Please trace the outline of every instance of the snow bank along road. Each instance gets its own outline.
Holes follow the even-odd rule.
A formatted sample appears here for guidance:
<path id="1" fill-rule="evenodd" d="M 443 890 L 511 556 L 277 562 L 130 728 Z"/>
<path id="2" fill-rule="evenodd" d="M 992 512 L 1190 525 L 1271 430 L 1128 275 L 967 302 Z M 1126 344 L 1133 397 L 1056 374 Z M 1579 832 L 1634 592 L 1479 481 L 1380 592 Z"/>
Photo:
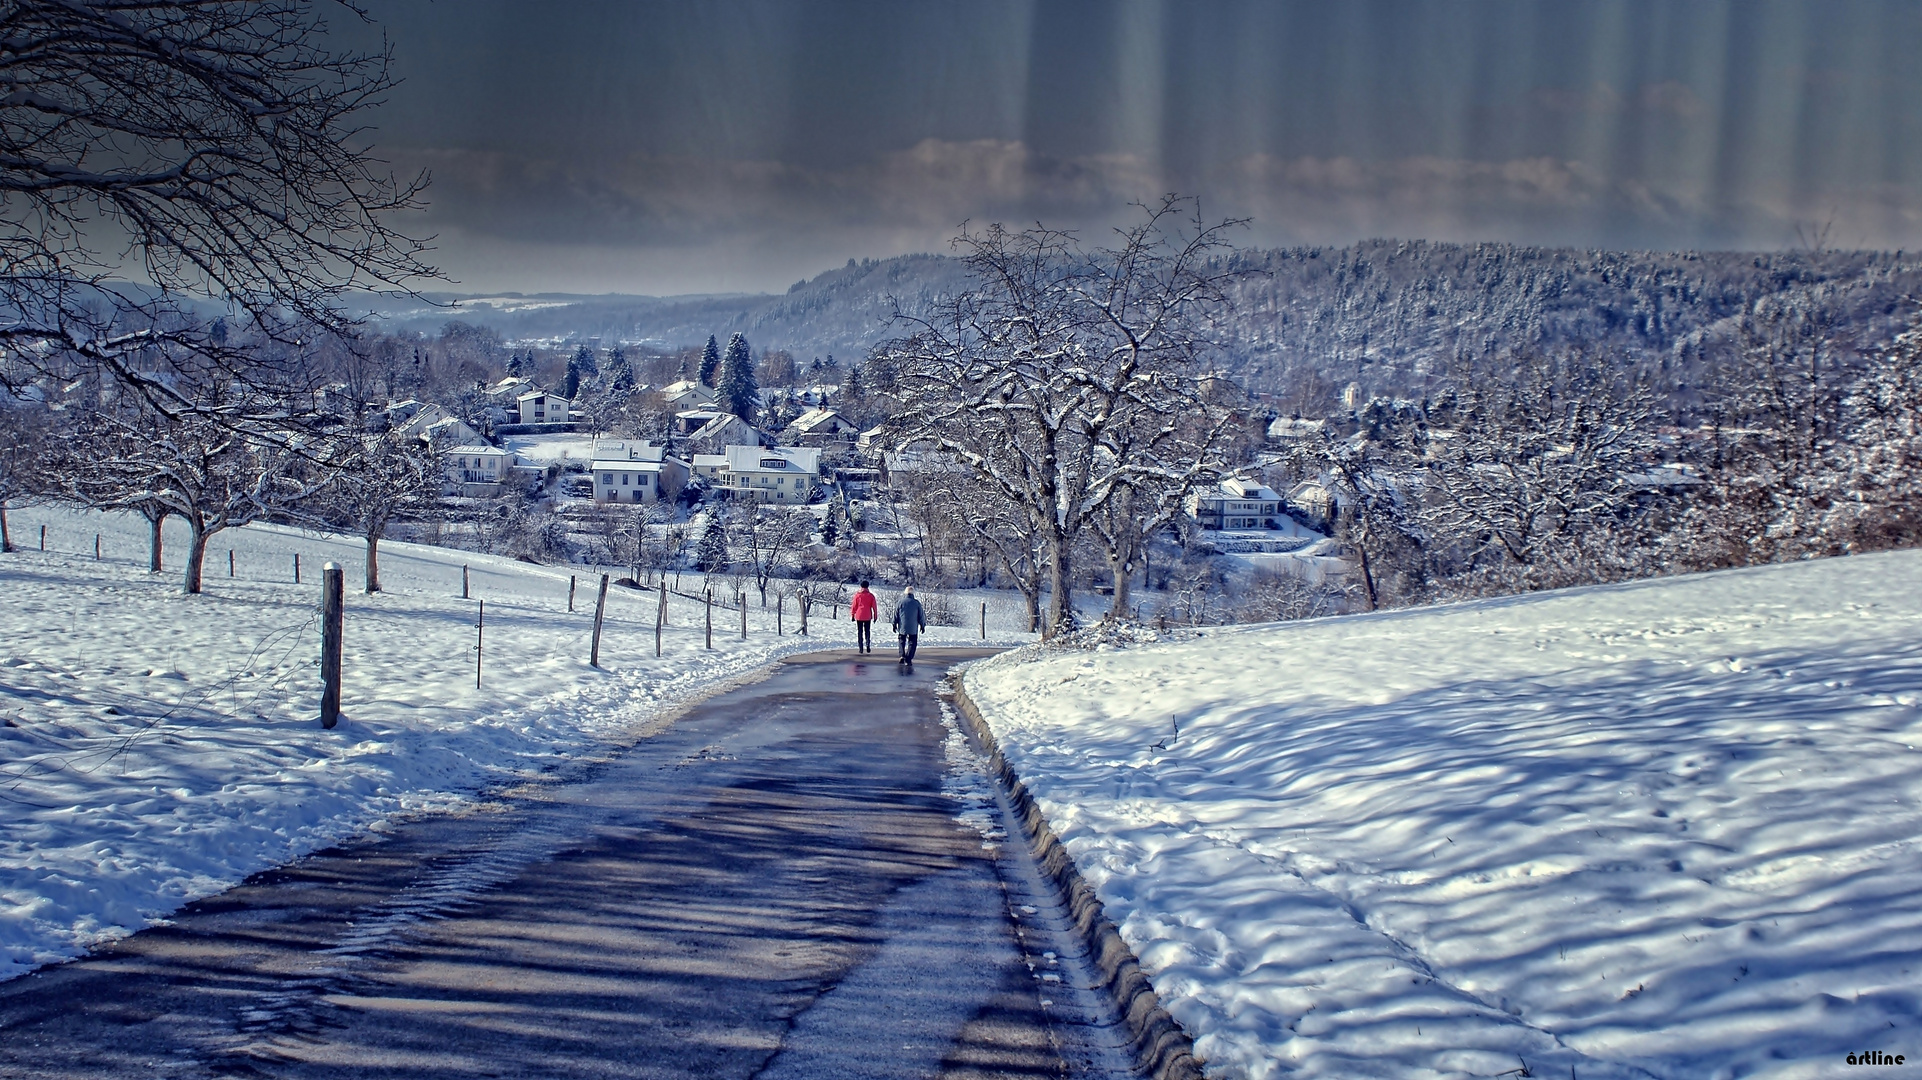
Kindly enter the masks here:
<path id="1" fill-rule="evenodd" d="M 1205 631 L 1198 640 L 1010 653 L 969 668 L 963 684 L 1008 758 L 1214 1078 L 1674 1077 L 1922 1076 L 1922 551 L 1835 559 L 1299 624 Z M 1865 1051 L 1907 1061 L 1865 1070 L 1848 1059 Z"/>
<path id="2" fill-rule="evenodd" d="M 440 1077 L 463 1076 L 835 1078 L 1121 1076 L 1124 1035 L 1104 1012 L 1051 896 L 1007 833 L 988 780 L 932 690 L 960 650 L 930 650 L 912 671 L 850 654 L 816 654 L 784 661 L 768 679 L 719 695 L 583 775 L 529 783 L 460 813 L 422 816 L 380 836 L 322 852 L 182 910 L 172 923 L 107 945 L 90 957 L 0 985 L 0 1074 L 9 1077 Z"/>
<path id="3" fill-rule="evenodd" d="M 568 607 L 569 569 L 412 544 L 383 544 L 384 593 L 359 593 L 363 548 L 358 540 L 261 525 L 216 534 L 201 597 L 178 593 L 185 528 L 170 521 L 165 575 L 146 574 L 147 526 L 139 517 L 32 507 L 10 515 L 22 551 L 0 557 L 0 981 L 125 935 L 253 874 L 381 826 L 392 815 L 460 806 L 478 790 L 579 763 L 652 732 L 672 711 L 786 655 L 852 639 L 851 624 L 815 620 L 811 639 L 750 603 L 748 635 L 740 637 L 740 612 L 721 610 L 709 650 L 701 602 L 674 595 L 659 657 L 653 627 L 659 593 L 610 589 L 599 670 L 587 663 L 597 577 L 581 569 L 573 611 Z M 332 732 L 318 726 L 318 573 L 330 559 L 347 567 L 344 718 Z M 475 687 L 476 615 L 486 605 L 483 686 Z M 978 642 L 972 628 L 932 630 L 925 644 Z M 304 584 L 292 581 L 298 555 Z"/>

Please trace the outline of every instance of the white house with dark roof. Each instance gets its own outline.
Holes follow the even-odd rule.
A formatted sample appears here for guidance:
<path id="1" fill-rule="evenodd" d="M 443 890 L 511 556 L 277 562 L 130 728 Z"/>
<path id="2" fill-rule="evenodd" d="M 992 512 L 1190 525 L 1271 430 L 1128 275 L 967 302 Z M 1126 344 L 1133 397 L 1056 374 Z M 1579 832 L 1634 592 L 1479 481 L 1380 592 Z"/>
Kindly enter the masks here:
<path id="1" fill-rule="evenodd" d="M 535 390 L 520 394 L 516 400 L 520 424 L 566 423 L 570 421 L 570 402 L 565 398 L 539 390 Z"/>
<path id="2" fill-rule="evenodd" d="M 821 452 L 818 448 L 729 446 L 725 451 L 726 465 L 718 486 L 740 498 L 750 498 L 760 503 L 804 504 L 817 482 Z"/>
<path id="3" fill-rule="evenodd" d="M 665 385 L 660 391 L 666 405 L 670 408 L 678 410 L 686 410 L 712 407 L 719 402 L 718 391 L 701 383 L 690 380 L 681 380 Z"/>

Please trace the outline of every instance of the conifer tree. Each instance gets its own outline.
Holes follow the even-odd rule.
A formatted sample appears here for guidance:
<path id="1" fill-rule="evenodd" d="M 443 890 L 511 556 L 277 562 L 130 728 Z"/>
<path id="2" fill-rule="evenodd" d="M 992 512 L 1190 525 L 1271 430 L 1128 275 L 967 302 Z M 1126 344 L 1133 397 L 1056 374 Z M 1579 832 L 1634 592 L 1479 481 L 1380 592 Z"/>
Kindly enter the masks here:
<path id="1" fill-rule="evenodd" d="M 585 344 L 581 344 L 577 349 L 574 359 L 578 366 L 582 379 L 590 379 L 599 374 L 599 366 L 594 350 Z"/>
<path id="2" fill-rule="evenodd" d="M 750 347 L 741 333 L 735 333 L 730 339 L 720 365 L 716 386 L 723 406 L 745 421 L 751 421 L 759 402 L 759 389 L 753 368 Z"/>
<path id="3" fill-rule="evenodd" d="M 721 359 L 719 347 L 715 337 L 710 335 L 703 352 L 699 372 L 699 381 L 704 385 L 711 387 L 716 386 L 716 377 Z"/>
<path id="4" fill-rule="evenodd" d="M 611 352 L 607 366 L 608 384 L 612 389 L 624 391 L 632 389 L 634 385 L 634 373 L 631 365 L 621 347 L 617 346 Z"/>
<path id="5" fill-rule="evenodd" d="M 696 547 L 696 567 L 705 573 L 713 573 L 725 569 L 729 562 L 726 535 L 719 513 L 711 510 L 707 516 L 707 523 Z"/>
<path id="6" fill-rule="evenodd" d="M 562 396 L 571 401 L 576 400 L 581 383 L 582 375 L 578 356 L 569 359 L 567 364 Z"/>

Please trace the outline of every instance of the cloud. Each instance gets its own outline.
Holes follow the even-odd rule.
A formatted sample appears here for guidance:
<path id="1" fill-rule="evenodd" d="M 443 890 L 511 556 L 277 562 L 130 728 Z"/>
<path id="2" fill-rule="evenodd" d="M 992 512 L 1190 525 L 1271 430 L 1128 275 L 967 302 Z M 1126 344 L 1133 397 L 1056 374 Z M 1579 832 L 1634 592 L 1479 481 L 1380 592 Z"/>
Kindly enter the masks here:
<path id="1" fill-rule="evenodd" d="M 670 258 L 689 268 L 708 258 L 725 271 L 679 270 L 690 288 L 773 288 L 849 257 L 943 250 L 961 221 L 1045 222 L 1092 232 L 1129 215 L 1129 204 L 1172 191 L 1200 194 L 1210 213 L 1253 218 L 1248 243 L 1337 244 L 1378 236 L 1582 246 L 1701 248 L 1781 247 L 1795 244 L 1795 225 L 1834 221 L 1831 243 L 1875 247 L 1915 246 L 1922 241 L 1922 195 L 1899 185 L 1803 192 L 1692 193 L 1683 186 L 1615 178 L 1584 162 L 1545 155 L 1490 161 L 1433 155 L 1391 157 L 1246 155 L 1217 168 L 1164 169 L 1135 154 L 1053 156 L 1017 140 L 931 140 L 830 168 L 777 161 L 633 155 L 560 159 L 448 149 L 420 151 L 400 163 L 425 165 L 435 174 L 427 226 L 457 239 L 458 259 L 491 258 L 490 287 L 543 288 L 539 279 L 572 248 L 581 267 Z M 1653 83 L 1641 95 L 1647 107 L 1689 108 Z M 511 251 L 521 253 L 530 280 L 502 278 Z"/>

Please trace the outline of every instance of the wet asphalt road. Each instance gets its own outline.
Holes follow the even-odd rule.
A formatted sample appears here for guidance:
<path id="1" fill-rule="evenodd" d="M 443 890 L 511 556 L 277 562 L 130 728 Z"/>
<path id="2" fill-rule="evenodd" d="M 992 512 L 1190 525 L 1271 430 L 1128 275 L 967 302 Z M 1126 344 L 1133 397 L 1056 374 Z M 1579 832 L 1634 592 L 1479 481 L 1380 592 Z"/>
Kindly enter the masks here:
<path id="1" fill-rule="evenodd" d="M 1119 1033 L 1058 907 L 1019 843 L 961 824 L 935 684 L 968 652 L 925 649 L 912 672 L 845 653 L 794 658 L 764 681 L 709 700 L 660 733 L 580 775 L 517 788 L 463 814 L 425 818 L 261 876 L 86 959 L 0 985 L 0 1077 L 573 1078 L 970 1078 L 1127 1076 Z"/>

